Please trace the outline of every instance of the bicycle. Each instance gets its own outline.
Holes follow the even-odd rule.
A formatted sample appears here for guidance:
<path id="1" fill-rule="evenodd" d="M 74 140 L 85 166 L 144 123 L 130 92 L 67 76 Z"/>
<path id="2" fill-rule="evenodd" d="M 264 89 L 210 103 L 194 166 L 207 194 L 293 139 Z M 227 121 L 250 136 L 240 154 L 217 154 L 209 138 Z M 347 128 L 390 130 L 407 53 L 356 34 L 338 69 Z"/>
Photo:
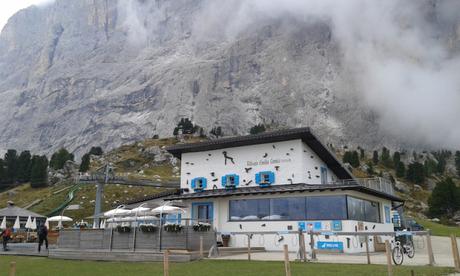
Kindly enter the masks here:
<path id="1" fill-rule="evenodd" d="M 400 240 L 396 240 L 395 245 L 392 251 L 392 257 L 393 261 L 396 265 L 400 265 L 403 263 L 404 255 L 405 253 L 409 258 L 413 258 L 415 254 L 414 245 L 412 241 L 412 240 L 407 239 L 403 245 Z"/>

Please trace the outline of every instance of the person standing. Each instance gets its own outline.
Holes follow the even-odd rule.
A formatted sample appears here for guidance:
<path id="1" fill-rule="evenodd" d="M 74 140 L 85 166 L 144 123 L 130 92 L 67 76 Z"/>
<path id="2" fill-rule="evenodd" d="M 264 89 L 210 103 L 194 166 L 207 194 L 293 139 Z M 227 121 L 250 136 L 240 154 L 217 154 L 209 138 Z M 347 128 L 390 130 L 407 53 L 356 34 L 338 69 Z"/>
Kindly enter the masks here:
<path id="1" fill-rule="evenodd" d="M 9 250 L 7 248 L 7 246 L 8 241 L 11 237 L 11 233 L 12 235 L 11 229 L 7 227 L 7 228 L 2 231 L 0 235 L 2 237 L 3 249 L 5 251 Z"/>
<path id="2" fill-rule="evenodd" d="M 39 228 L 38 231 L 38 236 L 39 240 L 38 251 L 39 253 L 41 251 L 41 247 L 43 244 L 44 241 L 45 243 L 46 248 L 48 251 L 48 241 L 47 237 L 48 233 L 48 230 L 46 226 L 42 224 Z"/>

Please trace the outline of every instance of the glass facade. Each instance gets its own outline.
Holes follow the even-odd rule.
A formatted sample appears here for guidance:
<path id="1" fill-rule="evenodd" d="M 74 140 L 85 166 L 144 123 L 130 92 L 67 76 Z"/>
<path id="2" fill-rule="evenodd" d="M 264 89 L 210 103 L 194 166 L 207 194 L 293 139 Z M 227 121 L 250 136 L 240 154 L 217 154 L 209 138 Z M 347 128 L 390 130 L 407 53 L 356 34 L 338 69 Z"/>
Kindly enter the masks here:
<path id="1" fill-rule="evenodd" d="M 335 196 L 288 197 L 276 198 L 233 200 L 229 200 L 229 221 L 236 221 L 279 220 L 354 220 L 372 222 L 381 222 L 379 203 L 353 197 L 344 195 L 338 195 Z"/>
<path id="2" fill-rule="evenodd" d="M 355 220 L 373 222 L 380 222 L 380 212 L 379 203 L 370 201 L 349 196 L 348 196 L 347 200 L 348 208 L 348 216 L 350 220 Z"/>

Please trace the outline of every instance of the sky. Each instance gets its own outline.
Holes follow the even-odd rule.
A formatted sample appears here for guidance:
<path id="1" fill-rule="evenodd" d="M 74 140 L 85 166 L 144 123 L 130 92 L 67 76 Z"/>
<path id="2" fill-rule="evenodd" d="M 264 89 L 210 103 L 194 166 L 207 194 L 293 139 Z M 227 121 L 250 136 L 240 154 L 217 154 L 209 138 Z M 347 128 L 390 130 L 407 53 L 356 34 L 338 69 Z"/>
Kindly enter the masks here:
<path id="1" fill-rule="evenodd" d="M 7 22 L 10 17 L 19 10 L 35 4 L 35 5 L 42 4 L 48 2 L 50 2 L 50 0 L 0 0 L 0 31 L 4 26 Z"/>

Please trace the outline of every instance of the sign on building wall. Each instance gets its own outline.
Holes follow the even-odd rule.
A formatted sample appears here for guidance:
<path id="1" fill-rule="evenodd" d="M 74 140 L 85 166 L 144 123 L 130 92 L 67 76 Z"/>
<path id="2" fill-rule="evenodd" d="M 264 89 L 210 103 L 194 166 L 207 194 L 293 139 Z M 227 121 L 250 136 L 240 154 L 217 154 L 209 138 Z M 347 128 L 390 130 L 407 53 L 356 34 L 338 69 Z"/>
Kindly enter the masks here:
<path id="1" fill-rule="evenodd" d="M 343 242 L 332 242 L 318 241 L 317 244 L 317 249 L 322 250 L 340 251 L 342 252 L 343 250 Z"/>

